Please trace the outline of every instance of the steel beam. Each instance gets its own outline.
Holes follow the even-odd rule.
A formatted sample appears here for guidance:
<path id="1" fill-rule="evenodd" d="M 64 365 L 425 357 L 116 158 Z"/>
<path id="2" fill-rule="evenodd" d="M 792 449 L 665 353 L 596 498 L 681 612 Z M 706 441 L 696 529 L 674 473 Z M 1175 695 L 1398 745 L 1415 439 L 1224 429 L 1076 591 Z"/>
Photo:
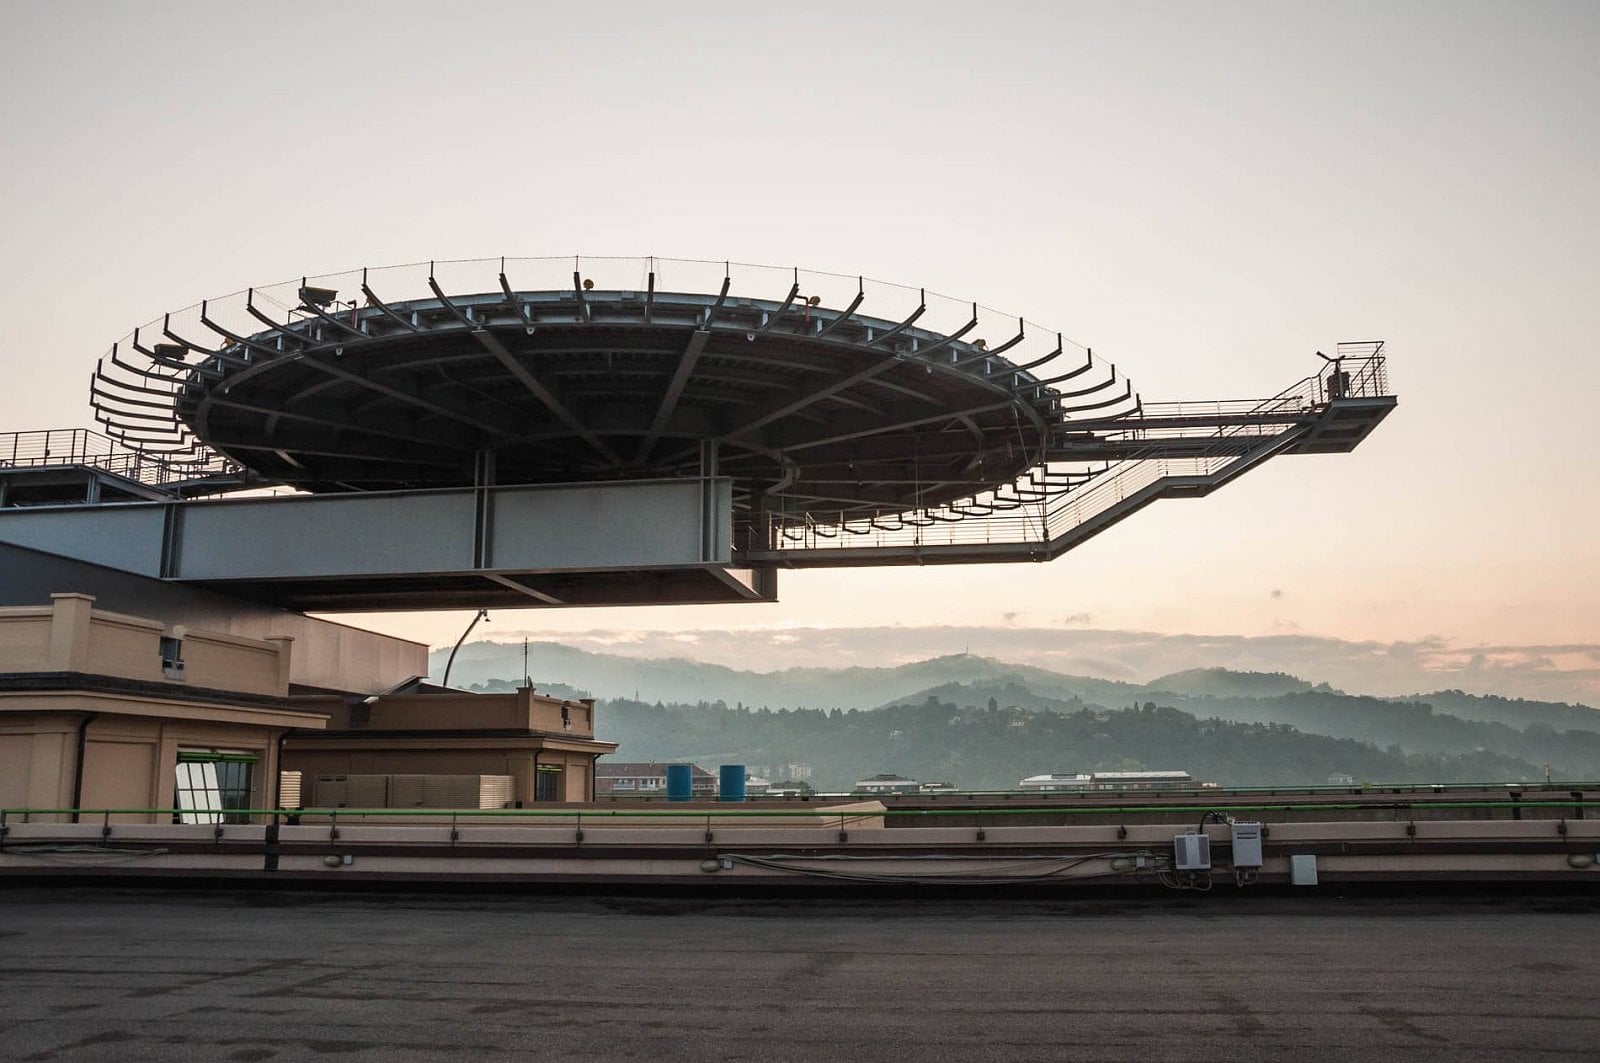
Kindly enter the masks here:
<path id="1" fill-rule="evenodd" d="M 704 329 L 697 329 L 691 335 L 650 426 L 639 447 L 634 460 L 635 465 L 644 465 L 664 428 L 667 424 L 684 390 L 693 374 L 711 333 Z"/>

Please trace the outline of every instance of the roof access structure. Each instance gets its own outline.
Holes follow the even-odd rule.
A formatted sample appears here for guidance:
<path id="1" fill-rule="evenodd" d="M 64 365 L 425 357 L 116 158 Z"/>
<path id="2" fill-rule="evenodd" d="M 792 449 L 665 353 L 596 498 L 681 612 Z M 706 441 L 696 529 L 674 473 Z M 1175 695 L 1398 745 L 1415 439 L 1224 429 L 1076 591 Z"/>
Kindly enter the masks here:
<path id="1" fill-rule="evenodd" d="M 1149 403 L 1115 367 L 1050 330 L 973 304 L 853 276 L 686 260 L 564 258 L 431 263 L 305 278 L 201 303 L 136 331 L 98 363 L 91 392 L 108 462 L 158 497 L 97 514 L 0 511 L 0 541 L 41 549 L 75 543 L 68 555 L 102 564 L 112 553 L 153 578 L 197 583 L 288 608 L 329 610 L 772 599 L 776 567 L 1047 560 L 1158 498 L 1203 495 L 1277 454 L 1350 451 L 1393 409 L 1382 342 L 1341 344 L 1316 373 L 1263 400 Z M 13 503 L 30 500 L 23 459 L 7 462 L 0 439 L 0 479 Z M 269 485 L 295 491 L 271 500 L 219 497 Z M 119 524 L 117 551 L 93 544 Z"/>

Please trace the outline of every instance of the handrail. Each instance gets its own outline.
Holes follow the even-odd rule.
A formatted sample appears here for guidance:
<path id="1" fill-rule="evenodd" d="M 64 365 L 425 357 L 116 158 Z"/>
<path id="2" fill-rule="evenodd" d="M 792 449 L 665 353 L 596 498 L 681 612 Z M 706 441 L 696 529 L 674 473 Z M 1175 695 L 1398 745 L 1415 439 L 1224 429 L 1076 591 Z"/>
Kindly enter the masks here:
<path id="1" fill-rule="evenodd" d="M 1333 401 L 1381 397 L 1389 394 L 1381 347 L 1368 354 L 1342 353 L 1316 373 L 1265 399 L 1150 404 L 1143 415 L 1120 420 L 1127 426 L 1104 437 L 1121 442 L 1163 438 L 1142 425 L 1153 417 L 1198 416 L 1240 419 L 1217 427 L 1211 444 L 1194 456 L 1127 457 L 1077 485 L 1043 493 L 1029 487 L 1041 470 L 1049 476 L 1048 461 L 1025 472 L 1016 482 L 997 488 L 1017 494 L 1022 502 L 1015 515 L 963 513 L 959 506 L 983 503 L 983 496 L 929 513 L 930 520 L 913 522 L 900 515 L 839 513 L 831 528 L 809 513 L 803 522 L 773 510 L 745 527 L 745 548 L 758 552 L 776 549 L 839 551 L 1004 544 L 1044 546 L 1163 481 L 1179 477 L 1210 478 L 1233 462 L 1249 459 L 1253 450 L 1240 442 L 1257 439 L 1264 446 L 1279 440 Z M 903 526 L 892 529 L 879 521 L 898 518 Z M 848 536 L 837 535 L 840 528 L 852 533 Z"/>
<path id="2" fill-rule="evenodd" d="M 149 486 L 160 487 L 212 477 L 236 475 L 243 470 L 236 464 L 213 453 L 190 459 L 132 449 L 106 435 L 88 429 L 75 428 L 0 432 L 0 469 L 24 469 L 69 466 L 85 466 Z"/>
<path id="3" fill-rule="evenodd" d="M 1191 814 L 1198 810 L 1232 813 L 1345 811 L 1446 810 L 1479 811 L 1489 810 L 1600 809 L 1600 799 L 1569 798 L 1565 800 L 1533 800 L 1314 802 L 1220 802 L 1200 804 L 1140 804 L 1105 806 L 1052 805 L 918 809 L 855 810 L 821 806 L 811 809 L 779 809 L 742 806 L 642 810 L 578 808 L 520 809 L 367 809 L 345 808 L 183 810 L 165 809 L 0 809 L 0 817 L 44 815 L 77 815 L 81 821 L 85 817 L 107 817 L 117 815 L 146 815 L 169 816 L 185 811 L 203 815 L 330 819 L 418 817 L 422 818 L 547 819 L 704 819 L 708 817 L 820 819 L 872 819 L 886 816 L 915 817 L 1050 815 Z M 211 823 L 169 825 L 180 826 L 219 825 Z M 219 824 L 245 827 L 251 824 Z"/>

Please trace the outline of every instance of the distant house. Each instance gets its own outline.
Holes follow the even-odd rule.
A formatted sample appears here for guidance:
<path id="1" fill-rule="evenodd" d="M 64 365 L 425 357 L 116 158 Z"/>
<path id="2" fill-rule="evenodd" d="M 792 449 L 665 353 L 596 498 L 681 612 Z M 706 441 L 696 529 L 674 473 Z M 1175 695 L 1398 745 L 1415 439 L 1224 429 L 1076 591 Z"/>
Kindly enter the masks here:
<path id="1" fill-rule="evenodd" d="M 957 786 L 952 782 L 929 782 L 920 784 L 919 792 L 926 793 L 954 793 L 958 791 Z"/>
<path id="2" fill-rule="evenodd" d="M 1328 785 L 1343 786 L 1354 785 L 1356 780 L 1352 774 L 1346 773 L 1334 773 L 1329 775 L 1328 780 Z"/>
<path id="3" fill-rule="evenodd" d="M 892 773 L 881 773 L 855 783 L 854 791 L 860 793 L 885 794 L 916 793 L 921 789 L 921 782 Z"/>
<path id="4" fill-rule="evenodd" d="M 1032 791 L 1080 791 L 1090 789 L 1093 779 L 1092 775 L 1081 773 L 1034 775 L 1021 780 L 1018 785 L 1018 789 Z"/>
<path id="5" fill-rule="evenodd" d="M 667 762 L 614 762 L 604 761 L 597 764 L 595 780 L 597 797 L 612 796 L 663 796 L 667 793 L 666 776 Z M 715 797 L 717 792 L 717 778 L 698 765 L 690 764 L 692 795 L 696 797 Z"/>

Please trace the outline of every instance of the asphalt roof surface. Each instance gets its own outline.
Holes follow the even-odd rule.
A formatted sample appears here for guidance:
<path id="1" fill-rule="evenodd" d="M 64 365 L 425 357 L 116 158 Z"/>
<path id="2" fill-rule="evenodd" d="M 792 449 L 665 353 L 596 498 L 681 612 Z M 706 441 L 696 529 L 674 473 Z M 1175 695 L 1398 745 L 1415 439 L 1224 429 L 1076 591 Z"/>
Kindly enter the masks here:
<path id="1" fill-rule="evenodd" d="M 334 1058 L 351 1063 L 449 1059 L 970 1060 L 1508 1060 L 1593 1058 L 1600 1036 L 1600 968 L 1592 949 L 1600 928 L 1600 895 L 1436 899 L 1249 893 L 1120 901 L 1022 898 L 738 899 L 484 895 L 354 895 L 12 888 L 0 890 L 0 1055 L 8 1060 L 280 1060 Z"/>

